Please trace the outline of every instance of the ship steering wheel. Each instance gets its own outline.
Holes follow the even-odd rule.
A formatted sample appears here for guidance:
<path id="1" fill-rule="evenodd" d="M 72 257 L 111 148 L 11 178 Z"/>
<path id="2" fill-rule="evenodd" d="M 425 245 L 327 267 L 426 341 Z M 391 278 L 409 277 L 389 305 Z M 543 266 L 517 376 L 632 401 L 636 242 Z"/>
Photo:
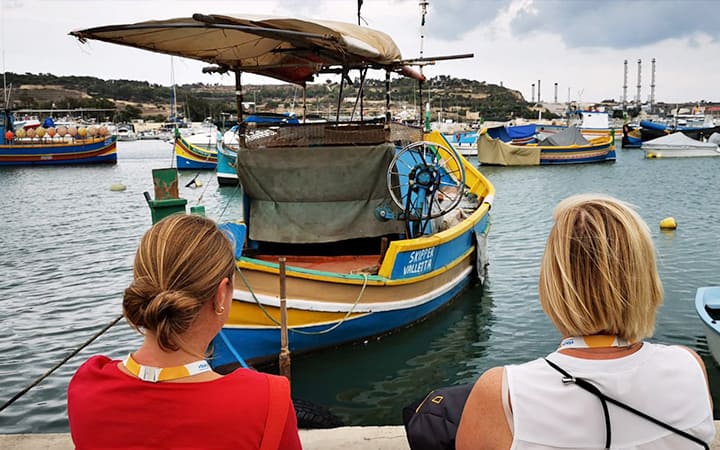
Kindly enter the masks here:
<path id="1" fill-rule="evenodd" d="M 403 210 L 403 217 L 406 223 L 406 230 L 410 238 L 433 233 L 432 220 L 445 215 L 458 206 L 464 194 L 466 178 L 462 159 L 455 149 L 434 142 L 420 141 L 406 146 L 397 152 L 390 164 L 387 175 L 387 186 L 395 204 Z"/>

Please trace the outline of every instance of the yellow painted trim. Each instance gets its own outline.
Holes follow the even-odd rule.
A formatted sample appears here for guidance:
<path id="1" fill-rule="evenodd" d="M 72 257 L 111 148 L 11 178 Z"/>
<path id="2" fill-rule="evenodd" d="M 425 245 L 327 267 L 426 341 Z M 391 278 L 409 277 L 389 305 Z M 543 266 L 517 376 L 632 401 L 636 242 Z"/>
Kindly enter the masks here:
<path id="1" fill-rule="evenodd" d="M 367 284 L 369 286 L 397 286 L 416 283 L 422 281 L 433 278 L 446 272 L 457 266 L 473 252 L 475 248 L 469 248 L 466 252 L 447 265 L 422 275 L 416 277 L 400 279 L 390 279 L 386 275 L 380 280 L 369 278 Z M 357 285 L 361 285 L 365 283 L 363 279 L 326 276 L 319 274 L 299 272 L 294 270 L 291 265 L 286 268 L 286 275 L 291 277 L 337 284 Z M 278 269 L 255 263 L 245 258 L 237 262 L 237 266 L 241 269 L 249 270 L 274 274 L 278 274 Z"/>
<path id="2" fill-rule="evenodd" d="M 232 303 L 226 326 L 232 327 L 235 326 L 264 328 L 271 327 L 277 327 L 255 303 L 235 300 Z M 333 312 L 315 311 L 295 309 L 289 308 L 287 312 L 288 326 L 291 327 L 325 325 L 331 325 L 346 317 L 347 312 Z M 276 307 L 264 305 L 265 308 L 269 315 L 279 322 L 280 320 L 280 309 Z M 358 313 L 352 313 L 346 318 L 349 320 L 367 315 L 370 313 L 363 312 Z"/>

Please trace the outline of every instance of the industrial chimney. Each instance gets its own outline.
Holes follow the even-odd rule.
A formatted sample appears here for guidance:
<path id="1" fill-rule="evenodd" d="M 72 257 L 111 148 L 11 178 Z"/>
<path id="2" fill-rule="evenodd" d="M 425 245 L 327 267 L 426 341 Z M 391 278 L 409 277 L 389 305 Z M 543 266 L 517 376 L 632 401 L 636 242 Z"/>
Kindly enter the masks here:
<path id="1" fill-rule="evenodd" d="M 636 101 L 638 106 L 640 106 L 642 102 L 641 99 L 641 59 L 638 59 L 638 65 L 637 86 L 637 90 Z"/>
<path id="2" fill-rule="evenodd" d="M 626 106 L 627 102 L 627 91 L 628 65 L 628 61 L 624 59 L 624 65 L 623 86 L 623 95 L 622 100 L 623 106 Z"/>

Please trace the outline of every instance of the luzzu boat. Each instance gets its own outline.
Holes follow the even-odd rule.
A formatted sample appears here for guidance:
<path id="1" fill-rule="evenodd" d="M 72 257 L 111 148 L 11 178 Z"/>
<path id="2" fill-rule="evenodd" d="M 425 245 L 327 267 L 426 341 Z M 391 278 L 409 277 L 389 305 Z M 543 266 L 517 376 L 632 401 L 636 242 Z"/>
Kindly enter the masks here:
<path id="1" fill-rule="evenodd" d="M 697 313 L 704 324 L 704 330 L 707 340 L 709 350 L 712 356 L 719 365 L 720 363 L 720 286 L 702 287 L 697 289 L 695 301 L 695 305 Z"/>
<path id="2" fill-rule="evenodd" d="M 213 344 L 215 353 L 212 363 L 218 369 L 245 360 L 253 363 L 274 358 L 280 350 L 282 334 L 288 332 L 290 352 L 307 352 L 389 333 L 423 320 L 452 301 L 473 282 L 485 280 L 488 261 L 487 244 L 494 187 L 473 165 L 459 155 L 441 134 L 390 120 L 390 95 L 386 95 L 385 120 L 339 122 L 316 123 L 282 124 L 268 128 L 246 127 L 239 114 L 236 172 L 243 190 L 244 216 L 240 221 L 222 225 L 235 239 L 237 264 L 239 268 L 229 320 Z M 387 90 L 391 71 L 423 81 L 423 75 L 409 68 L 391 38 L 384 33 L 347 23 L 279 18 L 251 18 L 195 15 L 191 18 L 104 27 L 71 33 L 82 39 L 91 38 L 210 61 L 222 67 L 235 68 L 237 93 L 241 96 L 240 71 L 248 71 L 305 86 L 317 73 L 343 73 L 346 80 L 349 69 L 359 69 L 364 83 L 367 68 L 385 69 Z M 194 35 L 191 48 L 181 49 L 186 35 Z"/>
<path id="3" fill-rule="evenodd" d="M 16 130 L 13 119 L 13 114 L 8 111 L 0 111 L 0 166 L 47 165 L 70 164 L 106 163 L 115 164 L 117 160 L 116 136 L 106 134 L 107 129 L 99 127 L 92 127 L 77 129 L 73 127 L 66 133 L 63 127 L 58 127 L 59 132 L 53 127 L 46 128 L 38 127 L 26 131 L 21 128 Z"/>
<path id="4" fill-rule="evenodd" d="M 176 128 L 175 132 L 174 149 L 176 157 L 176 162 L 178 170 L 212 170 L 216 168 L 217 162 L 217 149 L 192 143 L 187 137 L 182 136 Z"/>
<path id="5" fill-rule="evenodd" d="M 548 137 L 536 144 L 520 145 L 515 145 L 491 138 L 486 132 L 482 132 L 478 140 L 478 162 L 484 165 L 519 166 L 571 164 L 592 163 L 611 161 L 616 159 L 614 136 L 597 137 L 586 141 L 578 128 L 572 126 L 563 131 Z"/>

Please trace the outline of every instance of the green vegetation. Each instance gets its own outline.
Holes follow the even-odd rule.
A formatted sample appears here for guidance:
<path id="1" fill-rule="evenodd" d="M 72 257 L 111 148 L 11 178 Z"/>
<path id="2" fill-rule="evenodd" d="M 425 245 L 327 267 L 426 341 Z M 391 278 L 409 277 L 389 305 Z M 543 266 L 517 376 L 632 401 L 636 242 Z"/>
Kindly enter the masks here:
<path id="1" fill-rule="evenodd" d="M 146 82 L 125 80 L 104 80 L 92 77 L 74 76 L 57 76 L 50 74 L 19 74 L 7 73 L 7 83 L 13 86 L 11 102 L 14 109 L 89 108 L 115 108 L 115 121 L 126 121 L 139 118 L 150 120 L 164 120 L 168 115 L 172 88 Z M 433 118 L 453 118 L 463 121 L 475 121 L 480 117 L 485 120 L 503 121 L 518 117 L 535 118 L 537 114 L 519 92 L 492 84 L 442 75 L 428 80 L 423 86 L 423 101 L 430 101 Z M 218 119 L 223 114 L 235 114 L 234 86 L 224 86 L 197 83 L 175 87 L 178 112 L 193 121 L 200 121 L 207 117 Z M 302 89 L 294 84 L 274 85 L 246 85 L 243 89 L 245 102 L 255 102 L 258 111 L 283 112 L 293 109 L 299 112 L 302 102 Z M 340 88 L 339 83 L 314 83 L 307 86 L 308 114 L 327 115 L 335 109 Z M 393 108 L 419 109 L 420 103 L 416 80 L 393 77 L 391 84 L 391 103 Z M 385 80 L 367 79 L 364 89 L 364 111 L 367 116 L 383 115 L 385 100 Z M 343 88 L 342 114 L 350 114 L 360 83 L 358 78 Z M 548 112 L 543 117 L 553 117 Z"/>

